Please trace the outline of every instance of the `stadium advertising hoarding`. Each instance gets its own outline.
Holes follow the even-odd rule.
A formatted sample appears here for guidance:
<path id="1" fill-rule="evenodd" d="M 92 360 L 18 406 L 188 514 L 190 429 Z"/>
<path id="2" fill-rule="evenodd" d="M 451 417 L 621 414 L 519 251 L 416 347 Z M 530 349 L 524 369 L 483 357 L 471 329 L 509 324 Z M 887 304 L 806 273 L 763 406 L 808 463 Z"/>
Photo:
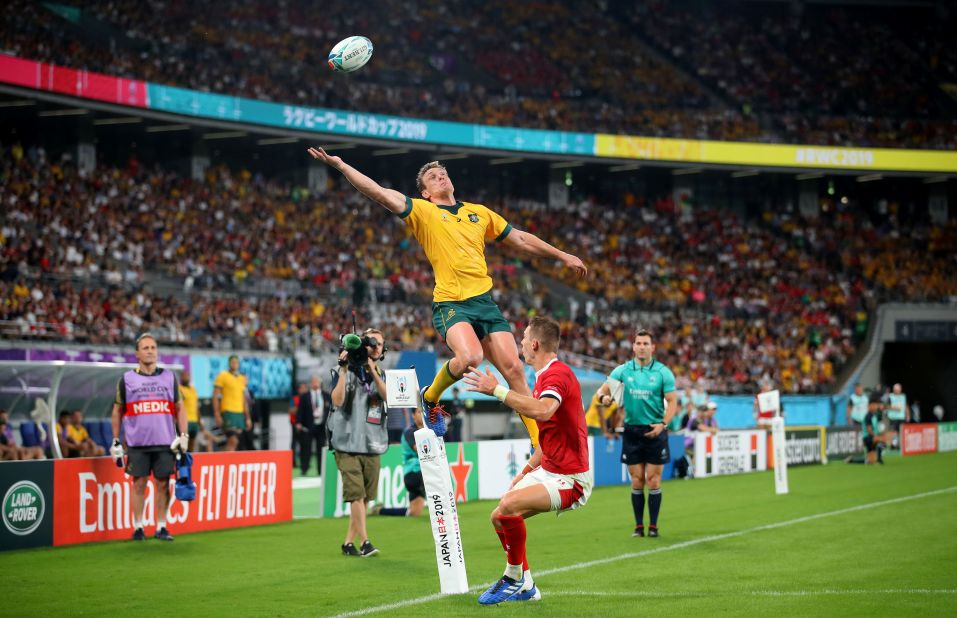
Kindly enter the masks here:
<path id="1" fill-rule="evenodd" d="M 53 545 L 53 497 L 54 461 L 3 462 L 0 466 L 0 492 L 3 523 L 0 527 L 0 550 L 7 550 L 46 546 Z"/>
<path id="2" fill-rule="evenodd" d="M 508 440 L 482 441 L 478 443 L 478 460 L 482 465 L 478 480 L 479 487 L 478 494 L 478 499 L 499 499 L 509 488 L 510 482 L 524 467 L 531 455 L 531 442 L 527 439 L 512 439 Z"/>
<path id="3" fill-rule="evenodd" d="M 931 423 L 905 423 L 901 425 L 900 432 L 901 454 L 905 456 L 910 455 L 932 453 L 937 452 L 937 424 Z"/>
<path id="4" fill-rule="evenodd" d="M 938 423 L 938 452 L 944 452 L 957 450 L 957 423 Z"/>
<path id="5" fill-rule="evenodd" d="M 805 465 L 827 463 L 825 427 L 785 427 L 785 443 L 787 462 L 787 466 Z M 770 468 L 774 466 L 774 452 L 771 443 L 771 434 L 767 435 L 767 466 Z"/>
<path id="6" fill-rule="evenodd" d="M 597 134 L 595 156 L 659 161 L 740 166 L 874 171 L 925 172 L 957 172 L 957 153 L 948 151 L 894 149 L 882 148 L 851 148 L 805 145 L 767 144 L 676 139 Z"/>
<path id="7" fill-rule="evenodd" d="M 286 105 L 233 96 L 212 94 L 67 68 L 0 54 L 0 81 L 19 86 L 78 97 L 208 119 L 293 129 L 361 138 L 417 142 L 520 152 L 732 166 L 912 172 L 957 172 L 957 153 L 946 151 L 840 147 L 690 140 L 515 128 L 388 116 L 340 110 Z"/>
<path id="8" fill-rule="evenodd" d="M 740 431 L 721 431 L 717 434 L 697 433 L 694 438 L 694 461 L 696 477 L 704 477 L 722 474 L 735 474 L 754 471 L 762 471 L 768 469 L 767 454 L 767 432 L 763 430 L 744 430 Z"/>
<path id="9" fill-rule="evenodd" d="M 446 443 L 446 453 L 452 478 L 456 502 L 464 502 L 479 499 L 479 460 L 478 443 L 474 442 Z M 387 451 L 380 456 L 380 474 L 375 503 L 385 508 L 396 508 L 408 506 L 408 496 L 404 483 L 404 472 L 401 446 L 396 444 L 389 447 Z M 322 496 L 320 504 L 320 513 L 322 517 L 341 517 L 349 515 L 348 503 L 342 502 L 342 480 L 334 459 L 334 452 L 327 447 L 323 449 Z"/>
<path id="10" fill-rule="evenodd" d="M 860 430 L 854 427 L 831 427 L 825 429 L 826 445 L 826 451 L 827 457 L 835 457 L 842 458 L 861 451 Z"/>
<path id="11" fill-rule="evenodd" d="M 171 497 L 167 523 L 172 534 L 274 523 L 292 520 L 292 494 L 291 489 L 292 461 L 290 451 L 244 451 L 217 453 L 198 453 L 193 456 L 192 477 L 197 486 L 196 501 L 180 502 Z M 53 510 L 56 516 L 53 528 L 53 544 L 58 546 L 104 540 L 129 539 L 133 531 L 131 510 L 132 480 L 109 457 L 60 460 L 55 461 L 53 485 Z M 155 486 L 150 479 L 147 490 L 147 504 L 144 521 L 147 534 L 155 532 L 156 514 L 153 505 Z"/>

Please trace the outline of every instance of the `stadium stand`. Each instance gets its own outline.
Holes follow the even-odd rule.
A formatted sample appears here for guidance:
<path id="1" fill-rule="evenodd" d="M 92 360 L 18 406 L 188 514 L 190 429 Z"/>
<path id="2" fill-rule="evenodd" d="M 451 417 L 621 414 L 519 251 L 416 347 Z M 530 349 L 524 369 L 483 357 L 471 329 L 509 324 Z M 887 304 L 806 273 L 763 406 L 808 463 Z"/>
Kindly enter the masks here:
<path id="1" fill-rule="evenodd" d="M 148 327 L 166 344 L 218 347 L 236 337 L 242 347 L 265 349 L 322 348 L 350 329 L 350 308 L 356 305 L 388 326 L 386 336 L 398 349 L 441 346 L 430 326 L 430 278 L 427 264 L 398 219 L 378 217 L 378 207 L 338 187 L 319 195 L 246 172 L 214 167 L 198 182 L 163 169 L 103 167 L 81 176 L 68 161 L 51 161 L 42 147 L 13 145 L 4 148 L 0 201 L 5 204 L 0 261 L 0 328 L 5 336 L 115 344 L 128 341 Z M 752 392 L 762 378 L 774 378 L 788 392 L 819 392 L 831 385 L 866 333 L 868 314 L 878 302 L 899 299 L 938 301 L 956 298 L 957 225 L 933 226 L 912 204 L 884 203 L 885 210 L 834 203 L 834 208 L 816 220 L 785 212 L 766 212 L 754 219 L 704 207 L 682 214 L 668 196 L 655 200 L 625 198 L 621 204 L 598 204 L 586 199 L 559 211 L 528 199 L 494 198 L 487 201 L 509 220 L 586 257 L 593 276 L 584 281 L 567 280 L 563 283 L 594 302 L 556 302 L 554 298 L 528 297 L 528 265 L 557 281 L 568 275 L 554 264 L 507 262 L 490 250 L 502 304 L 520 334 L 529 315 L 542 310 L 564 317 L 565 351 L 612 360 L 630 357 L 628 334 L 637 321 L 653 324 L 661 333 L 660 347 L 681 375 L 707 378 L 716 392 Z M 166 277 L 180 287 L 169 300 L 153 290 L 156 277 Z M 377 252 L 354 252 L 378 237 Z M 290 283 L 300 284 L 297 293 L 274 293 Z"/>
<path id="2" fill-rule="evenodd" d="M 308 3 L 246 0 L 228 5 L 180 2 L 84 1 L 71 7 L 14 0 L 0 29 L 0 49 L 25 58 L 195 89 L 295 104 L 502 125 L 691 138 L 871 146 L 950 148 L 957 146 L 957 103 L 939 85 L 954 81 L 955 55 L 948 41 L 957 24 L 946 8 L 916 7 L 903 22 L 894 9 L 866 11 L 806 5 L 798 14 L 788 3 L 699 3 L 684 1 L 597 4 L 582 12 L 569 1 L 520 5 L 499 0 L 476 5 L 462 0 L 423 3 L 397 2 L 387 21 L 356 15 L 348 4 L 335 0 L 316 12 Z M 337 39 L 360 30 L 372 37 L 382 56 L 342 89 L 325 69 L 325 53 Z M 712 19 L 689 19 L 691 11 L 710 10 Z M 501 28 L 475 30 L 474 23 L 501 23 Z M 594 40 L 616 41 L 614 45 L 593 45 Z M 574 20 L 575 30 L 562 27 Z"/>

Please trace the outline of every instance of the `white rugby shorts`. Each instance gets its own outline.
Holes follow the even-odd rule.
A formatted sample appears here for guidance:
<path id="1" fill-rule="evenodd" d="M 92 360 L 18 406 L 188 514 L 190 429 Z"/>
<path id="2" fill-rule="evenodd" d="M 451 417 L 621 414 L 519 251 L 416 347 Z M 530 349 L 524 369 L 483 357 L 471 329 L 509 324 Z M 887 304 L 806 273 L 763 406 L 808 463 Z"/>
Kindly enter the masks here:
<path id="1" fill-rule="evenodd" d="M 558 513 L 569 510 L 573 510 L 585 505 L 592 491 L 593 485 L 593 477 L 590 471 L 582 473 L 567 475 L 553 473 L 538 467 L 524 476 L 512 489 L 519 489 L 537 484 L 543 485 L 548 492 L 551 502 L 550 510 Z"/>

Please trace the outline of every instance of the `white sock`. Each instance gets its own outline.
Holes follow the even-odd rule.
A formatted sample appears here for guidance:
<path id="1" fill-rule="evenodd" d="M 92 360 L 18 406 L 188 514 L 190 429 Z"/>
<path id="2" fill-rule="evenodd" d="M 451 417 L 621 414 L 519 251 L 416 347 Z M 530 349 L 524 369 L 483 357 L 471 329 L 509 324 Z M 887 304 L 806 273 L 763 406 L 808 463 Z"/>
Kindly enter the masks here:
<path id="1" fill-rule="evenodd" d="M 531 575 L 530 570 L 524 570 L 523 575 L 525 582 L 525 587 L 530 588 L 534 585 L 534 581 Z"/>
<path id="2" fill-rule="evenodd" d="M 522 578 L 523 569 L 521 564 L 517 565 L 507 564 L 504 575 L 513 579 L 517 581 Z"/>
<path id="3" fill-rule="evenodd" d="M 161 529 L 166 527 L 166 519 L 165 515 L 159 515 L 157 519 L 157 529 Z"/>

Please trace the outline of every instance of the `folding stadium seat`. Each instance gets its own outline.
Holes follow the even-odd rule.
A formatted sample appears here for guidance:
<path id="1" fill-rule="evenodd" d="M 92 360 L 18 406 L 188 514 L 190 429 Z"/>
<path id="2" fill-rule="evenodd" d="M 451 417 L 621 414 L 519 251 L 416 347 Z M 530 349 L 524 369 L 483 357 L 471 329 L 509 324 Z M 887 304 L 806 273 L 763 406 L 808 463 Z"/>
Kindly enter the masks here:
<path id="1" fill-rule="evenodd" d="M 36 425 L 33 421 L 21 421 L 19 428 L 22 440 L 22 445 L 25 447 L 32 447 L 39 446 L 40 443 Z"/>
<path id="2" fill-rule="evenodd" d="M 84 420 L 84 425 L 87 429 L 91 439 L 97 444 L 102 444 L 103 436 L 102 437 L 103 427 L 101 420 Z"/>
<path id="3" fill-rule="evenodd" d="M 99 427 L 99 431 L 98 435 L 92 435 L 94 430 L 91 430 L 91 434 L 95 442 L 107 450 L 110 448 L 112 440 L 112 433 L 111 420 L 101 419 L 97 421 L 92 421 Z"/>

